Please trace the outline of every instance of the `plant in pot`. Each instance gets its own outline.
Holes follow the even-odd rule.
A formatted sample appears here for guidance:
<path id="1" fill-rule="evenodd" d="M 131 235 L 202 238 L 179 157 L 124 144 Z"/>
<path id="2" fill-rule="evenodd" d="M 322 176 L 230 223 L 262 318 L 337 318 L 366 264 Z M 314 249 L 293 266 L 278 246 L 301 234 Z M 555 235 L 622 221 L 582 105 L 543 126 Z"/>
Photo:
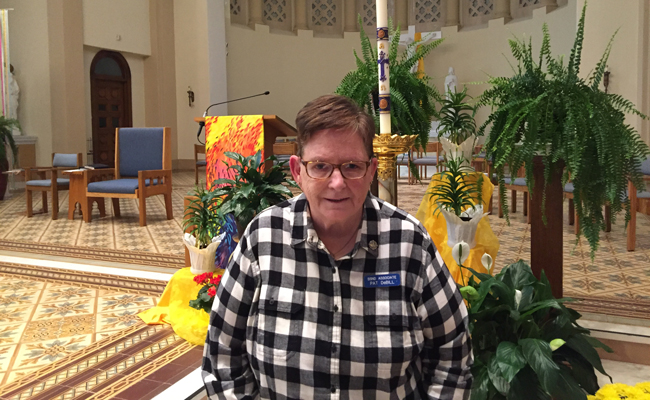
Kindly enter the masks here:
<path id="1" fill-rule="evenodd" d="M 475 134 L 476 130 L 475 116 L 479 105 L 470 103 L 471 98 L 467 93 L 467 87 L 464 87 L 463 91 L 459 92 L 454 92 L 448 91 L 445 97 L 438 99 L 441 105 L 440 110 L 436 111 L 435 115 L 439 122 L 438 131 L 438 140 L 441 142 L 446 158 L 450 159 L 461 158 L 463 161 L 463 166 L 467 168 L 471 168 L 470 163 L 474 149 L 476 138 Z"/>
<path id="2" fill-rule="evenodd" d="M 10 150 L 13 155 L 14 164 L 16 163 L 18 150 L 12 134 L 13 128 L 19 128 L 19 124 L 17 120 L 0 116 L 0 200 L 4 199 L 5 192 L 7 187 L 8 179 L 8 175 L 1 173 L 10 170 L 7 151 Z"/>
<path id="3" fill-rule="evenodd" d="M 530 267 L 522 261 L 506 266 L 497 275 L 483 274 L 462 266 L 462 253 L 454 248 L 455 258 L 461 267 L 472 272 L 468 284 L 460 289 L 467 304 L 469 317 L 469 329 L 472 339 L 474 362 L 472 368 L 473 382 L 470 400 L 587 400 L 587 394 L 594 394 L 599 388 L 594 369 L 606 375 L 599 356 L 595 348 L 599 347 L 609 352 L 613 351 L 590 335 L 590 331 L 580 326 L 577 321 L 582 315 L 564 305 L 572 299 L 554 299 L 550 284 L 543 271 L 539 280 L 534 276 Z M 458 243 L 458 247 L 466 247 L 467 243 Z"/>
<path id="4" fill-rule="evenodd" d="M 574 200 L 581 230 L 590 245 L 592 259 L 598 246 L 600 229 L 604 228 L 603 205 L 610 205 L 613 217 L 626 206 L 626 222 L 630 217 L 626 191 L 629 179 L 638 187 L 643 187 L 640 165 L 650 151 L 634 129 L 624 121 L 627 113 L 646 118 L 631 102 L 616 94 L 606 93 L 599 89 L 605 70 L 613 39 L 609 42 L 601 59 L 587 78 L 579 77 L 584 32 L 586 3 L 579 21 L 573 47 L 567 64 L 561 57 L 555 58 L 551 55 L 548 27 L 543 25 L 543 38 L 539 57 L 533 57 L 532 43 L 516 39 L 510 40 L 511 51 L 518 63 L 511 77 L 495 77 L 487 81 L 493 86 L 482 94 L 480 104 L 492 106 L 493 112 L 477 132 L 480 136 L 490 127 L 486 145 L 487 155 L 492 161 L 498 178 L 504 216 L 508 217 L 508 208 L 503 170 L 507 165 L 510 171 L 517 171 L 524 165 L 528 189 L 532 192 L 534 186 L 533 171 L 533 157 L 542 156 L 545 177 L 544 188 L 548 186 L 553 172 L 559 172 L 563 165 L 563 185 L 570 177 L 574 187 Z M 544 192 L 542 207 L 544 211 L 546 198 Z"/>
<path id="5" fill-rule="evenodd" d="M 459 157 L 446 160 L 446 170 L 435 174 L 431 180 L 435 183 L 427 193 L 435 203 L 434 215 L 442 213 L 446 221 L 448 238 L 447 244 L 451 247 L 462 241 L 469 243 L 471 249 L 476 246 L 475 235 L 480 220 L 488 214 L 483 212 L 482 195 L 483 174 L 475 175 L 464 166 L 465 158 Z"/>
<path id="6" fill-rule="evenodd" d="M 435 114 L 435 104 L 439 95 L 435 87 L 430 84 L 431 78 L 425 75 L 419 77 L 412 69 L 417 63 L 419 59 L 423 58 L 439 45 L 443 39 L 435 40 L 417 47 L 419 42 L 410 43 L 403 52 L 399 52 L 399 44 L 400 34 L 399 25 L 396 30 L 389 19 L 390 45 L 388 51 L 388 58 L 390 62 L 389 76 L 391 101 L 391 133 L 401 135 L 417 135 L 415 142 L 415 147 L 424 149 L 428 141 L 432 118 Z M 354 50 L 357 69 L 350 72 L 344 77 L 336 89 L 336 93 L 350 98 L 367 112 L 374 117 L 377 130 L 379 129 L 379 112 L 378 91 L 379 73 L 377 63 L 378 58 L 377 51 L 363 29 L 360 15 L 359 20 L 362 55 L 362 60 Z M 419 178 L 419 174 L 409 154 L 409 167 L 413 175 Z"/>
<path id="7" fill-rule="evenodd" d="M 185 210 L 183 224 L 183 229 L 190 231 L 184 234 L 184 242 L 190 253 L 191 267 L 191 273 L 196 274 L 214 271 L 215 267 L 215 254 L 220 242 L 219 237 L 224 220 L 218 212 L 220 199 L 214 197 L 203 187 L 198 186 L 189 194 L 194 196 Z"/>
<path id="8" fill-rule="evenodd" d="M 228 166 L 228 171 L 232 171 L 233 179 L 224 178 L 215 180 L 212 184 L 212 188 L 209 197 L 213 199 L 221 198 L 219 210 L 220 215 L 232 214 L 236 220 L 238 232 L 240 237 L 246 227 L 258 212 L 294 196 L 288 187 L 299 187 L 285 172 L 286 161 L 275 164 L 266 171 L 262 172 L 264 165 L 261 156 L 261 150 L 254 155 L 245 157 L 238 153 L 226 152 L 225 156 L 235 161 L 235 164 Z M 271 156 L 267 160 L 275 161 L 277 157 Z"/>

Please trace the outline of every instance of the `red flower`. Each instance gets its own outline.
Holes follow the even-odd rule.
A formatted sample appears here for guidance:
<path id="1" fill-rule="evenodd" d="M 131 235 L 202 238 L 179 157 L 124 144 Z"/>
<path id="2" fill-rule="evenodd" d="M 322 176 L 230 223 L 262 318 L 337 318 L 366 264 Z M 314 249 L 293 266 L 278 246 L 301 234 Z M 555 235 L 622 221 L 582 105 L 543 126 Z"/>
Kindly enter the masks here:
<path id="1" fill-rule="evenodd" d="M 221 278 L 223 276 L 219 275 L 215 277 L 211 279 L 210 279 L 209 283 L 216 286 L 220 284 Z"/>
<path id="2" fill-rule="evenodd" d="M 217 287 L 213 286 L 209 288 L 207 292 L 210 297 L 214 297 L 216 294 L 216 288 Z"/>

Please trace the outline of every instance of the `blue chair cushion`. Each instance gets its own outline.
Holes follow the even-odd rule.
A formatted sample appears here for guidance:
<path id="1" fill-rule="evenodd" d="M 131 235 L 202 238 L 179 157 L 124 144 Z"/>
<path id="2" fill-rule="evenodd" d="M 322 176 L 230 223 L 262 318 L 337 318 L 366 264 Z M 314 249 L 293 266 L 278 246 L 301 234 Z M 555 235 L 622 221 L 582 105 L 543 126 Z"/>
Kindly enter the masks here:
<path id="1" fill-rule="evenodd" d="M 138 184 L 138 179 L 116 179 L 118 180 L 113 180 L 93 182 L 88 184 L 88 192 L 111 193 L 134 194 L 139 185 Z M 148 186 L 150 185 L 150 179 L 145 179 L 145 185 Z M 158 183 L 158 179 L 154 179 L 154 186 Z"/>
<path id="2" fill-rule="evenodd" d="M 207 165 L 207 161 L 203 160 L 198 160 L 196 163 L 197 166 L 205 166 Z"/>
<path id="3" fill-rule="evenodd" d="M 569 193 L 573 193 L 575 189 L 573 184 L 570 182 L 564 186 L 564 192 Z"/>
<path id="4" fill-rule="evenodd" d="M 163 168 L 162 164 L 163 152 L 163 134 L 164 128 L 120 128 L 118 133 L 119 137 L 119 168 L 120 176 L 125 177 L 138 177 L 138 171 L 145 170 L 159 170 Z"/>
<path id="5" fill-rule="evenodd" d="M 45 180 L 31 180 L 26 182 L 26 185 L 33 186 L 46 187 L 50 187 L 52 182 L 49 178 Z M 57 178 L 57 185 L 60 186 L 64 185 L 69 186 L 69 179 Z M 75 156 L 75 161 L 76 159 L 76 154 Z"/>
<path id="6" fill-rule="evenodd" d="M 511 181 L 511 178 L 509 178 L 505 179 L 505 184 L 510 185 L 525 186 L 527 185 L 526 178 L 520 178 L 522 177 L 518 178 L 515 178 L 514 182 Z"/>
<path id="7" fill-rule="evenodd" d="M 77 154 L 71 154 L 55 153 L 53 160 L 53 167 L 77 167 Z"/>
<path id="8" fill-rule="evenodd" d="M 408 163 L 408 153 L 405 153 L 397 155 L 396 161 L 398 165 L 407 165 Z"/>
<path id="9" fill-rule="evenodd" d="M 648 157 L 642 162 L 641 166 L 641 170 L 642 174 L 646 175 L 650 175 L 650 157 Z"/>
<path id="10" fill-rule="evenodd" d="M 637 198 L 640 199 L 650 199 L 650 192 L 646 191 L 638 191 L 637 194 Z"/>
<path id="11" fill-rule="evenodd" d="M 437 165 L 438 163 L 438 158 L 435 156 L 422 156 L 424 157 L 419 157 L 414 160 L 414 164 L 417 165 Z M 440 158 L 442 162 L 442 157 L 440 157 Z"/>

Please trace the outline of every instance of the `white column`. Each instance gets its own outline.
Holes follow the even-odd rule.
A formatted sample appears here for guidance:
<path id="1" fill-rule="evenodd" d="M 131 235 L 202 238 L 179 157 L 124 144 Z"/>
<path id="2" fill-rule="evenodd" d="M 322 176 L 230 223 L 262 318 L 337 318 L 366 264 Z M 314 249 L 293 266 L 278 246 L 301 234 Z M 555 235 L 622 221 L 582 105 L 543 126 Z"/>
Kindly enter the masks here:
<path id="1" fill-rule="evenodd" d="M 380 123 L 380 134 L 391 133 L 390 98 L 389 61 L 388 58 L 389 40 L 388 29 L 388 13 L 387 0 L 376 0 L 377 24 L 378 67 L 379 71 L 379 101 Z"/>
<path id="2" fill-rule="evenodd" d="M 229 3 L 225 0 L 207 0 L 207 18 L 206 18 L 208 37 L 209 87 L 210 104 L 225 101 L 227 100 L 227 54 L 226 27 L 226 7 Z M 210 110 L 210 115 L 228 115 L 227 105 L 220 105 Z"/>

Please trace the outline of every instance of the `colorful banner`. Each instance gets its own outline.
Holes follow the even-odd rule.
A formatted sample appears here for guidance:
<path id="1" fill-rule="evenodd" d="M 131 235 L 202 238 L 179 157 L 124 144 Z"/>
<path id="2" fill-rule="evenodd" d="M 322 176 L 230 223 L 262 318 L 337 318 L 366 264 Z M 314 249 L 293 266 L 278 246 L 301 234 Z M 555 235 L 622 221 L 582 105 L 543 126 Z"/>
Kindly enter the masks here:
<path id="1" fill-rule="evenodd" d="M 262 153 L 262 159 L 264 159 L 264 123 L 262 115 L 247 115 L 245 116 L 214 116 L 205 118 L 206 138 L 207 185 L 209 188 L 214 180 L 222 178 L 233 178 L 232 172 L 228 172 L 224 160 L 228 165 L 232 165 L 236 162 L 224 156 L 224 152 L 235 152 L 245 156 L 253 155 L 260 149 Z"/>

